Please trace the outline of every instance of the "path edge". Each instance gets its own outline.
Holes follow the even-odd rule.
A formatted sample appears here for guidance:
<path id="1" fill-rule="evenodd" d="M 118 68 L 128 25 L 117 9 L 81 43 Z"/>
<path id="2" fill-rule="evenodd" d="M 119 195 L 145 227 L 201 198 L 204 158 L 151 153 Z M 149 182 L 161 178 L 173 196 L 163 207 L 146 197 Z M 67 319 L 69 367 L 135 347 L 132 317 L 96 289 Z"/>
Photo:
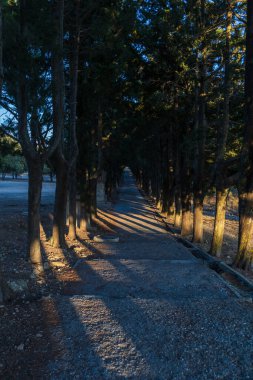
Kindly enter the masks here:
<path id="1" fill-rule="evenodd" d="M 208 266 L 211 269 L 218 273 L 220 278 L 225 281 L 221 274 L 225 273 L 230 275 L 237 282 L 238 282 L 247 289 L 244 293 L 247 292 L 249 295 L 248 301 L 253 302 L 253 282 L 249 280 L 242 274 L 224 262 L 219 260 L 180 235 L 177 233 L 176 229 L 171 226 L 166 220 L 166 219 L 160 212 L 157 208 L 153 200 L 148 196 L 145 193 L 138 185 L 137 187 L 140 193 L 154 211 L 156 215 L 164 224 L 167 230 L 170 232 L 174 239 L 188 249 L 192 255 L 198 259 L 202 259 Z M 241 296 L 245 299 L 245 294 Z M 232 287 L 236 287 L 233 283 Z M 226 282 L 230 282 L 227 279 Z"/>

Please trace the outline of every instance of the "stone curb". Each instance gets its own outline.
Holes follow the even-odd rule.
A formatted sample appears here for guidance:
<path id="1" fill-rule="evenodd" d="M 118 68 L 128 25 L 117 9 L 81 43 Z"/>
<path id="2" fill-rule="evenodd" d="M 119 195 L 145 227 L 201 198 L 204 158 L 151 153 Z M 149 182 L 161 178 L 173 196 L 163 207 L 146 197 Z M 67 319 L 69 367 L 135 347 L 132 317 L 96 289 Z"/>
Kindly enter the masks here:
<path id="1" fill-rule="evenodd" d="M 174 228 L 170 226 L 168 222 L 166 222 L 165 218 L 161 215 L 153 201 L 148 197 L 145 194 L 142 189 L 139 189 L 140 193 L 149 204 L 153 208 L 155 213 L 161 220 L 165 224 L 166 228 L 180 244 L 183 244 L 196 258 L 204 260 L 210 268 L 210 269 L 214 270 L 219 274 L 226 273 L 233 277 L 234 280 L 238 282 L 246 288 L 246 290 L 250 295 L 251 300 L 253 300 L 253 283 L 249 280 L 243 275 L 222 261 L 220 261 L 206 252 L 189 241 L 178 234 Z"/>

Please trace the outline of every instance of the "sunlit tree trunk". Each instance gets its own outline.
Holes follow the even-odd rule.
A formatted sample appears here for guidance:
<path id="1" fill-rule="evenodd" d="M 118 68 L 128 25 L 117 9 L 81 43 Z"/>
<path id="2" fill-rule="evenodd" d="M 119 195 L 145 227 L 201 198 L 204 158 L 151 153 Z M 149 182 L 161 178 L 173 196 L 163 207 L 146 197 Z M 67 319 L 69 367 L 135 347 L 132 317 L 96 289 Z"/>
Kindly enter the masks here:
<path id="1" fill-rule="evenodd" d="M 30 134 L 28 131 L 28 105 L 29 101 L 28 92 L 28 87 L 26 77 L 26 67 L 22 66 L 22 59 L 28 52 L 26 51 L 27 41 L 27 10 L 28 5 L 26 0 L 20 0 L 20 29 L 19 33 L 20 43 L 20 53 L 22 58 L 18 62 L 19 66 L 19 74 L 17 86 L 17 100 L 18 122 L 18 127 L 19 141 L 21 145 L 23 153 L 27 163 L 29 176 L 28 189 L 28 240 L 27 250 L 30 261 L 40 268 L 42 264 L 42 259 L 40 243 L 40 203 L 42 183 L 42 175 L 44 163 L 56 148 L 59 142 L 60 136 L 60 132 L 58 126 L 54 127 L 51 141 L 46 148 L 38 137 L 38 132 L 39 128 L 36 116 L 36 112 L 32 114 L 30 122 Z"/>
<path id="2" fill-rule="evenodd" d="M 17 101 L 18 107 L 18 127 L 19 139 L 28 167 L 29 180 L 28 185 L 28 213 L 27 252 L 29 260 L 38 267 L 42 267 L 42 259 L 40 243 L 40 204 L 42 181 L 42 175 L 43 163 L 41 163 L 39 154 L 37 152 L 33 142 L 30 139 L 28 132 L 28 94 L 26 81 L 23 67 L 21 67 L 21 62 L 19 62 L 20 75 L 19 76 Z M 20 0 L 20 40 L 23 44 L 26 40 L 26 19 L 27 5 L 26 0 Z M 22 54 L 26 53 L 23 49 Z"/>
<path id="3" fill-rule="evenodd" d="M 182 206 L 181 193 L 179 188 L 177 187 L 175 191 L 175 213 L 174 226 L 178 228 L 180 228 L 182 224 Z"/>
<path id="4" fill-rule="evenodd" d="M 66 204 L 67 206 L 68 178 L 68 164 L 63 153 L 63 142 L 64 120 L 65 87 L 63 57 L 63 30 L 64 8 L 64 0 L 54 0 L 54 13 L 56 29 L 55 36 L 55 46 L 52 53 L 52 66 L 53 100 L 53 118 L 54 128 L 59 128 L 61 132 L 61 138 L 57 148 L 53 153 L 51 161 L 56 173 L 56 185 L 54 211 L 53 229 L 51 242 L 54 247 L 63 247 L 65 244 Z"/>
<path id="5" fill-rule="evenodd" d="M 180 181 L 182 209 L 182 216 L 181 235 L 184 236 L 190 235 L 192 232 L 192 219 L 191 215 L 192 207 L 192 182 L 191 175 L 190 152 L 190 147 L 184 142 L 188 140 L 191 132 L 190 126 L 187 124 L 180 130 L 180 139 L 181 137 L 180 146 Z M 182 135 L 184 136 L 185 140 L 182 141 Z"/>
<path id="6" fill-rule="evenodd" d="M 239 197 L 239 237 L 238 250 L 236 258 L 234 263 L 236 266 L 246 270 L 250 269 L 253 262 L 252 244 L 253 228 L 253 173 L 251 173 L 252 179 L 251 177 L 251 182 L 248 186 L 250 191 L 243 193 L 241 193 Z"/>
<path id="7" fill-rule="evenodd" d="M 90 201 L 90 212 L 91 222 L 97 215 L 97 172 L 91 176 L 89 183 Z"/>
<path id="8" fill-rule="evenodd" d="M 221 256 L 223 240 L 225 224 L 226 214 L 226 208 L 228 193 L 228 189 L 218 190 L 217 188 L 216 193 L 216 201 L 215 220 L 213 233 L 213 237 L 211 247 L 211 253 L 216 256 L 219 257 Z"/>
<path id="9" fill-rule="evenodd" d="M 195 192 L 194 195 L 194 214 L 193 233 L 193 241 L 196 242 L 202 242 L 203 238 L 203 194 L 201 193 Z"/>
<path id="10" fill-rule="evenodd" d="M 203 211 L 204 189 L 204 179 L 205 157 L 206 133 L 207 129 L 206 110 L 206 91 L 207 93 L 206 84 L 206 41 L 202 40 L 200 48 L 200 61 L 198 65 L 199 67 L 199 82 L 198 105 L 198 113 L 197 140 L 198 149 L 197 150 L 197 155 L 194 178 L 194 192 L 193 190 L 194 202 L 193 227 L 193 242 L 201 242 L 203 239 Z M 200 0 L 200 29 L 202 33 L 204 32 L 206 23 L 206 7 L 205 0 Z"/>
<path id="11" fill-rule="evenodd" d="M 250 269 L 253 261 L 253 251 L 251 246 L 253 233 L 253 2 L 250 0 L 247 1 L 247 27 L 246 50 L 245 90 L 246 102 L 246 114 L 245 137 L 245 144 L 244 148 L 248 154 L 248 163 L 249 167 L 244 178 L 241 181 L 239 201 L 239 233 L 238 252 L 234 264 L 239 267 L 245 269 Z"/>
<path id="12" fill-rule="evenodd" d="M 76 134 L 77 100 L 78 74 L 79 43 L 80 35 L 80 23 L 79 16 L 80 4 L 80 0 L 76 0 L 74 5 L 75 21 L 74 29 L 73 34 L 71 40 L 72 45 L 72 49 L 70 63 L 70 93 L 69 97 L 70 109 L 70 153 L 69 184 L 69 226 L 68 237 L 72 240 L 76 240 L 76 198 L 77 194 L 76 173 L 76 161 L 78 153 L 78 147 Z"/>
<path id="13" fill-rule="evenodd" d="M 18 109 L 19 119 L 18 124 L 19 134 L 19 138 L 25 158 L 27 163 L 29 180 L 28 181 L 28 217 L 27 246 L 27 253 L 31 263 L 35 264 L 38 268 L 42 267 L 42 259 L 40 241 L 40 206 L 42 182 L 43 161 L 34 149 L 33 145 L 29 139 L 27 128 L 27 91 L 25 82 L 20 75 L 18 95 Z"/>
<path id="14" fill-rule="evenodd" d="M 65 246 L 65 239 L 66 217 L 66 210 L 68 191 L 68 171 L 69 167 L 68 164 L 63 156 L 60 151 L 61 147 L 58 147 L 55 152 L 52 156 L 52 162 L 54 166 L 56 174 L 56 185 L 55 196 L 54 211 L 53 228 L 51 242 L 52 246 L 57 248 Z"/>
<path id="15" fill-rule="evenodd" d="M 29 256 L 32 263 L 38 265 L 42 265 L 42 261 L 40 243 L 40 203 L 41 199 L 42 177 L 42 170 L 43 166 L 38 158 L 36 159 L 28 161 L 28 173 L 29 177 L 28 196 L 28 242 Z"/>
<path id="16" fill-rule="evenodd" d="M 224 54 L 225 60 L 224 73 L 224 113 L 223 122 L 218 131 L 217 138 L 217 147 L 216 170 L 216 202 L 215 221 L 212 242 L 210 252 L 215 256 L 220 257 L 222 249 L 226 214 L 226 206 L 228 191 L 226 187 L 224 179 L 223 166 L 225 155 L 229 124 L 229 115 L 230 111 L 229 107 L 231 82 L 230 77 L 230 46 L 232 22 L 232 7 L 231 0 L 226 0 L 226 42 Z"/>
<path id="17" fill-rule="evenodd" d="M 77 190 L 76 185 L 76 167 L 75 163 L 72 165 L 75 165 L 73 169 L 72 169 L 70 173 L 69 184 L 69 225 L 68 236 L 70 240 L 75 240 L 76 238 L 76 224 L 77 222 L 76 205 Z"/>
<path id="18" fill-rule="evenodd" d="M 181 234 L 182 236 L 186 236 L 191 234 L 192 233 L 192 229 L 191 210 L 191 195 L 188 193 L 184 193 L 183 191 L 182 196 L 182 217 Z"/>
<path id="19" fill-rule="evenodd" d="M 182 157 L 181 160 L 181 190 L 182 212 L 182 216 L 181 235 L 184 236 L 190 235 L 192 232 L 192 220 L 191 216 L 192 206 L 191 181 L 189 161 L 189 153 L 186 149 L 185 151 L 181 152 Z M 188 132 L 188 127 L 187 130 Z"/>

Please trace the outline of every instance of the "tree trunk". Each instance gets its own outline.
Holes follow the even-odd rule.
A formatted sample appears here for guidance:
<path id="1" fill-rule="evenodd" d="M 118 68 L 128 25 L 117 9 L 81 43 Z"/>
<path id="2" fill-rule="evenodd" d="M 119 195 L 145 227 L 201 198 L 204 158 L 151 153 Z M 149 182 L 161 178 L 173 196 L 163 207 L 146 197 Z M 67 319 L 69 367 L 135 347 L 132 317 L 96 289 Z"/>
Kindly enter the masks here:
<path id="1" fill-rule="evenodd" d="M 96 177 L 96 173 L 92 173 L 94 177 L 86 171 L 85 175 L 83 176 L 82 181 L 80 188 L 81 215 L 81 223 L 80 227 L 83 231 L 87 231 L 91 228 L 92 218 L 96 216 L 96 185 L 97 181 Z M 110 192 L 110 189 L 107 190 Z M 110 194 L 107 195 L 110 196 Z"/>
<path id="2" fill-rule="evenodd" d="M 232 22 L 232 5 L 230 0 L 227 0 L 226 7 L 226 42 L 224 54 L 225 59 L 224 76 L 224 102 L 223 121 L 222 125 L 218 128 L 217 139 L 216 171 L 216 204 L 215 221 L 212 242 L 210 252 L 215 256 L 220 257 L 221 255 L 223 240 L 225 223 L 226 207 L 228 192 L 228 190 L 225 185 L 223 169 L 225 156 L 228 132 L 229 127 L 230 115 L 229 102 L 230 104 L 230 90 L 231 86 L 230 73 L 230 46 Z"/>
<path id="3" fill-rule="evenodd" d="M 175 202 L 174 197 L 170 196 L 168 207 L 167 212 L 167 216 L 169 217 L 171 217 L 175 216 Z"/>
<path id="4" fill-rule="evenodd" d="M 89 186 L 90 198 L 89 196 L 90 202 L 90 212 L 91 222 L 97 215 L 97 176 L 93 174 L 93 176 L 89 181 Z"/>
<path id="5" fill-rule="evenodd" d="M 40 206 L 41 196 L 42 180 L 42 176 L 43 166 L 40 160 L 34 160 L 32 161 L 28 161 L 28 173 L 29 177 L 28 188 L 28 253 L 31 263 L 37 266 L 42 266 L 42 259 L 40 241 Z"/>
<path id="6" fill-rule="evenodd" d="M 230 58 L 231 54 L 230 49 L 231 34 L 232 24 L 232 7 L 231 0 L 226 0 L 226 41 L 224 53 L 224 63 L 225 61 L 224 70 L 224 101 L 223 105 L 224 109 L 223 114 L 223 121 L 222 126 L 218 130 L 217 137 L 217 156 L 216 161 L 218 163 L 224 160 L 226 148 L 227 139 L 229 127 L 230 117 L 230 93 L 231 89 L 230 66 Z"/>
<path id="7" fill-rule="evenodd" d="M 197 243 L 201 243 L 203 239 L 203 195 L 198 193 L 195 193 L 194 196 L 194 213 L 193 222 L 194 220 L 193 227 L 193 241 Z"/>
<path id="8" fill-rule="evenodd" d="M 68 237 L 71 241 L 76 239 L 76 225 L 77 221 L 76 208 L 76 199 L 77 195 L 76 186 L 76 168 L 73 168 L 70 173 L 69 184 L 69 226 Z"/>
<path id="9" fill-rule="evenodd" d="M 190 194 L 186 194 L 182 195 L 182 218 L 181 235 L 184 236 L 190 235 L 192 232 L 191 210 L 191 198 Z"/>
<path id="10" fill-rule="evenodd" d="M 30 127 L 30 132 L 28 126 L 28 113 L 29 107 L 28 86 L 26 77 L 27 73 L 25 68 L 22 65 L 22 61 L 27 52 L 25 48 L 27 45 L 27 9 L 28 5 L 26 0 L 20 0 L 20 51 L 22 59 L 18 60 L 19 75 L 18 79 L 17 90 L 18 129 L 19 137 L 19 141 L 28 166 L 29 181 L 28 196 L 28 245 L 27 249 L 29 258 L 32 263 L 41 266 L 42 262 L 40 242 L 40 205 L 42 181 L 43 179 L 42 175 L 44 163 L 57 146 L 60 136 L 59 129 L 54 127 L 53 134 L 51 142 L 46 149 L 38 138 L 39 122 L 36 116 L 36 112 L 31 114 Z M 1 76 L 1 67 L 0 69 L 0 78 Z"/>
<path id="11" fill-rule="evenodd" d="M 86 202 L 81 202 L 81 213 L 80 228 L 82 231 L 87 232 L 91 227 L 90 211 L 89 213 L 87 210 L 87 206 Z"/>
<path id="12" fill-rule="evenodd" d="M 55 46 L 52 53 L 52 73 L 53 105 L 53 121 L 54 129 L 60 130 L 61 138 L 57 148 L 52 155 L 52 163 L 54 167 L 56 175 L 56 189 L 55 194 L 54 217 L 52 237 L 51 242 L 54 247 L 65 247 L 65 234 L 66 214 L 68 175 L 69 168 L 63 154 L 63 143 L 65 100 L 65 83 L 63 57 L 63 38 L 64 0 L 54 0 L 54 14 L 56 30 L 55 37 Z"/>
<path id="13" fill-rule="evenodd" d="M 53 229 L 51 241 L 52 246 L 58 248 L 62 248 L 66 245 L 65 238 L 66 216 L 66 210 L 68 190 L 68 165 L 64 158 L 60 153 L 58 148 L 52 157 L 56 174 L 56 186 L 55 195 L 54 214 Z"/>
<path id="14" fill-rule="evenodd" d="M 168 211 L 170 183 L 169 182 L 169 142 L 168 137 L 169 139 L 169 134 L 167 130 L 161 130 L 160 133 L 159 141 L 160 161 L 160 165 L 159 169 L 161 176 L 161 193 L 159 199 L 160 199 L 159 206 L 161 213 L 167 213 Z"/>
<path id="15" fill-rule="evenodd" d="M 251 248 L 251 241 L 253 233 L 253 2 L 249 0 L 247 2 L 247 11 L 246 54 L 245 87 L 246 109 L 245 140 L 244 143 L 244 148 L 248 154 L 248 160 L 249 168 L 246 173 L 245 178 L 242 178 L 240 186 L 239 211 L 239 239 L 237 255 L 234 262 L 236 266 L 245 269 L 249 269 L 251 266 L 253 258 L 253 252 Z"/>
<path id="16" fill-rule="evenodd" d="M 225 189 L 219 190 L 217 188 L 216 193 L 216 202 L 215 221 L 214 226 L 213 237 L 210 252 L 213 255 L 220 258 L 222 249 L 224 232 L 226 215 L 226 209 L 227 199 L 229 191 L 229 189 Z"/>
<path id="17" fill-rule="evenodd" d="M 143 190 L 148 197 L 149 194 L 149 178 L 144 174 L 146 173 L 143 173 L 142 178 L 142 186 Z"/>
<path id="18" fill-rule="evenodd" d="M 77 186 L 76 179 L 76 161 L 78 154 L 78 146 L 76 134 L 77 101 L 78 75 L 79 52 L 80 28 L 80 21 L 79 17 L 80 9 L 80 0 L 75 0 L 74 10 L 75 18 L 75 23 L 71 38 L 72 45 L 72 49 L 70 63 L 70 97 L 69 101 L 70 105 L 70 153 L 69 161 L 70 159 L 69 176 L 69 228 L 68 237 L 72 240 L 76 240 L 76 198 L 77 194 L 76 190 Z"/>
<path id="19" fill-rule="evenodd" d="M 175 213 L 174 226 L 178 228 L 180 228 L 182 224 L 182 208 L 181 195 L 178 189 L 175 192 Z"/>
<path id="20" fill-rule="evenodd" d="M 194 188 L 194 218 L 193 241 L 196 242 L 201 242 L 203 237 L 203 210 L 204 188 L 205 153 L 207 127 L 206 112 L 207 82 L 206 65 L 207 56 L 206 41 L 203 39 L 200 49 L 200 62 L 198 62 L 198 70 L 197 81 L 199 78 L 199 91 L 196 91 L 196 100 L 197 102 L 195 112 L 197 119 L 195 121 L 196 135 L 197 139 L 196 146 L 197 146 L 195 159 Z M 201 0 L 200 13 L 200 32 L 204 34 L 206 27 L 206 0 Z"/>
<path id="21" fill-rule="evenodd" d="M 179 128 L 175 128 L 174 134 L 174 138 L 173 143 L 171 148 L 173 149 L 173 158 L 174 174 L 175 190 L 174 188 L 175 198 L 175 213 L 174 226 L 178 228 L 181 228 L 182 222 L 182 210 L 181 187 L 181 180 L 182 180 L 180 171 L 181 171 L 180 148 L 180 130 Z M 175 125 L 177 126 L 179 122 L 178 119 L 177 115 L 179 107 L 177 98 L 175 98 Z"/>
<path id="22" fill-rule="evenodd" d="M 181 145 L 180 150 L 180 170 L 178 167 L 178 176 L 177 180 L 178 182 L 180 177 L 181 190 L 182 208 L 182 216 L 181 235 L 184 236 L 190 235 L 192 232 L 191 203 L 191 198 L 192 198 L 191 194 L 192 184 L 191 180 L 190 159 L 190 155 L 188 145 L 182 149 L 183 145 Z M 190 134 L 190 130 L 189 125 L 186 125 L 184 135 L 188 138 Z"/>
<path id="23" fill-rule="evenodd" d="M 239 202 L 239 218 L 240 216 L 239 225 L 239 235 L 238 250 L 236 258 L 234 264 L 238 267 L 247 270 L 252 269 L 251 266 L 253 262 L 252 240 L 253 232 L 253 192 L 251 191 L 240 195 Z"/>

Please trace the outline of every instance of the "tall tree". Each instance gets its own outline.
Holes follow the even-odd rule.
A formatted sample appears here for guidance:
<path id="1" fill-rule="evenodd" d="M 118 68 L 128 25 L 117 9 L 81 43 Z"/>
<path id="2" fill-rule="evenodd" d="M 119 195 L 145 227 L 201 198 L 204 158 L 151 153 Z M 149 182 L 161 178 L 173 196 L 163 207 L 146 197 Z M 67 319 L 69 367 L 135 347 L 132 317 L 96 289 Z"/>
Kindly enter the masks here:
<path id="1" fill-rule="evenodd" d="M 53 0 L 53 7 L 55 23 L 55 46 L 52 52 L 52 74 L 53 96 L 53 119 L 54 129 L 60 130 L 61 136 L 58 144 L 53 154 L 51 159 L 56 175 L 56 184 L 54 210 L 53 228 L 51 242 L 54 247 L 63 247 L 65 243 L 66 209 L 68 189 L 68 163 L 64 155 L 64 133 L 65 111 L 65 85 L 64 62 L 63 48 L 64 30 L 64 0 Z"/>
<path id="2" fill-rule="evenodd" d="M 230 104 L 231 82 L 231 38 L 232 26 L 233 6 L 231 0 L 226 0 L 226 23 L 225 36 L 224 59 L 224 93 L 223 116 L 222 124 L 219 127 L 217 135 L 217 142 L 216 165 L 215 172 L 216 170 L 216 204 L 215 219 L 211 249 L 212 254 L 219 257 L 221 253 L 224 232 L 226 213 L 226 204 L 229 190 L 226 184 L 226 177 L 224 171 L 224 163 L 230 118 Z"/>
<path id="3" fill-rule="evenodd" d="M 245 153 L 247 158 L 246 161 L 246 166 L 243 167 L 242 177 L 240 182 L 239 207 L 239 239 L 237 255 L 235 261 L 235 265 L 244 269 L 250 269 L 253 260 L 253 256 L 251 247 L 251 243 L 253 232 L 253 5 L 252 1 L 248 0 L 247 3 L 247 18 L 246 41 L 246 55 L 245 62 L 246 66 L 245 75 L 245 96 L 246 112 L 245 135 L 245 139 L 243 149 L 243 153 Z M 245 160 L 243 155 L 242 161 L 245 165 Z"/>
<path id="4" fill-rule="evenodd" d="M 42 266 L 42 258 L 40 244 L 40 205 L 42 182 L 42 172 L 44 164 L 48 158 L 52 153 L 58 144 L 60 135 L 58 126 L 54 129 L 52 138 L 45 151 L 45 142 L 42 136 L 42 126 L 39 122 L 38 108 L 36 108 L 35 98 L 32 96 L 33 104 L 29 103 L 29 82 L 27 79 L 31 78 L 32 72 L 33 57 L 28 48 L 29 25 L 27 16 L 28 14 L 28 0 L 21 0 L 19 8 L 19 31 L 18 48 L 18 70 L 17 74 L 18 82 L 17 107 L 18 113 L 18 125 L 19 139 L 23 153 L 26 159 L 27 163 L 29 177 L 28 196 L 28 255 L 32 263 L 40 267 Z M 30 121 L 28 124 L 28 112 L 30 115 Z"/>
<path id="5" fill-rule="evenodd" d="M 76 130 L 77 108 L 78 73 L 79 56 L 80 34 L 80 0 L 75 0 L 73 7 L 73 26 L 71 27 L 70 42 L 70 84 L 69 99 L 70 115 L 69 119 L 70 127 L 70 132 L 69 154 L 70 158 L 69 169 L 69 226 L 68 237 L 72 240 L 76 239 L 76 199 L 77 195 L 76 172 L 78 149 Z"/>

